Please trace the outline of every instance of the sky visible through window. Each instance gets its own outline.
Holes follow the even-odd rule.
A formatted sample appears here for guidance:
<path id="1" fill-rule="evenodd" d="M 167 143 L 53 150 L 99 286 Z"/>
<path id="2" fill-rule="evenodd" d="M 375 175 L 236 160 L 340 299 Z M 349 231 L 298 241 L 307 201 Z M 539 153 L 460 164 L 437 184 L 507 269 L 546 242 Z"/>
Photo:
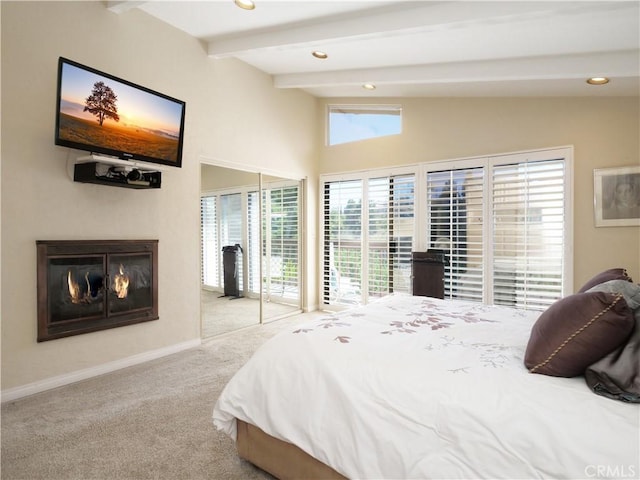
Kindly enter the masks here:
<path id="1" fill-rule="evenodd" d="M 383 110 L 372 112 L 369 108 L 360 112 L 356 109 L 332 108 L 329 114 L 329 145 L 334 145 L 362 140 L 372 138 L 397 134 L 401 133 L 401 109 L 395 108 L 388 110 Z"/>

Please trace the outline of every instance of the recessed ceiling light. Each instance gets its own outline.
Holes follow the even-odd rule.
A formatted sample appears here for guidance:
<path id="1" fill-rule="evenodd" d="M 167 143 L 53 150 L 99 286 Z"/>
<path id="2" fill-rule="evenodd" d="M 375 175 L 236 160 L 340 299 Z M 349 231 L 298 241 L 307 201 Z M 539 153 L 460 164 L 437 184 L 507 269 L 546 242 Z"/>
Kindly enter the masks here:
<path id="1" fill-rule="evenodd" d="M 609 83 L 609 79 L 605 77 L 594 77 L 587 79 L 586 83 L 593 85 L 603 85 Z"/>
<path id="2" fill-rule="evenodd" d="M 251 0 L 234 0 L 234 3 L 239 7 L 246 10 L 251 10 L 255 9 L 255 5 L 253 1 Z"/>
<path id="3" fill-rule="evenodd" d="M 363 88 L 367 90 L 375 90 L 376 88 L 377 87 L 373 84 L 367 83 L 368 84 L 363 84 L 362 87 Z"/>
<path id="4" fill-rule="evenodd" d="M 324 59 L 328 58 L 328 54 L 322 51 L 313 51 L 312 54 L 315 57 L 319 59 Z"/>

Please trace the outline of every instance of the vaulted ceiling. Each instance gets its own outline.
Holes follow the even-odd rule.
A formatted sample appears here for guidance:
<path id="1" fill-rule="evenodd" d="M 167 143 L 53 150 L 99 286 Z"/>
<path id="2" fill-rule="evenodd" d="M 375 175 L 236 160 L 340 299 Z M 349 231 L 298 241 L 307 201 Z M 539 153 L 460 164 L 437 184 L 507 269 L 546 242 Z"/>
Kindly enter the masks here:
<path id="1" fill-rule="evenodd" d="M 419 1 L 255 0 L 255 10 L 239 9 L 232 0 L 207 1 L 109 1 L 106 7 L 120 15 L 137 8 L 199 39 L 212 59 L 234 57 L 271 75 L 276 88 L 299 88 L 319 97 L 517 96 L 638 96 L 640 92 L 640 1 Z M 586 79 L 594 76 L 610 78 L 608 85 L 596 86 L 586 84 Z M 326 52 L 327 59 L 314 58 L 312 51 Z M 374 90 L 363 89 L 364 84 L 376 85 Z"/>

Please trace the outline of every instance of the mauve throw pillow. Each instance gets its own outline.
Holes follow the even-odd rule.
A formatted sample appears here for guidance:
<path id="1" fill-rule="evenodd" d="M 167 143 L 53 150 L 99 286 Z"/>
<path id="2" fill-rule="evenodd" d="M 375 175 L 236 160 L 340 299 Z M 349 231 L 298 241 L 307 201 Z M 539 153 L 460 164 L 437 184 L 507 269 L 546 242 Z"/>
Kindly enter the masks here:
<path id="1" fill-rule="evenodd" d="M 532 329 L 525 355 L 525 364 L 530 372 L 562 377 L 570 377 L 582 375 L 587 367 L 600 359 L 624 343 L 632 332 L 634 325 L 634 317 L 623 296 L 604 292 L 590 292 L 571 295 L 557 301 L 541 314 Z"/>
<path id="2" fill-rule="evenodd" d="M 583 293 L 597 285 L 611 280 L 624 280 L 629 282 L 633 281 L 624 268 L 613 268 L 604 271 L 598 274 L 592 278 L 587 282 L 579 289 L 577 293 Z"/>

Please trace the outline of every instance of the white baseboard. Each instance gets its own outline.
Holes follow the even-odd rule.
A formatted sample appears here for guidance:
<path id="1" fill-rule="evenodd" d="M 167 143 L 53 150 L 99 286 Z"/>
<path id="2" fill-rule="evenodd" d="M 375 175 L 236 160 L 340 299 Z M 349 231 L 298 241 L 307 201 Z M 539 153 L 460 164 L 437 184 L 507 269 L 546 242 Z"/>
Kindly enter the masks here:
<path id="1" fill-rule="evenodd" d="M 1 403 L 15 400 L 51 389 L 70 384 L 104 374 L 176 353 L 187 349 L 196 347 L 202 344 L 201 338 L 192 340 L 135 355 L 89 368 L 53 377 L 21 386 L 4 390 L 0 393 Z"/>

